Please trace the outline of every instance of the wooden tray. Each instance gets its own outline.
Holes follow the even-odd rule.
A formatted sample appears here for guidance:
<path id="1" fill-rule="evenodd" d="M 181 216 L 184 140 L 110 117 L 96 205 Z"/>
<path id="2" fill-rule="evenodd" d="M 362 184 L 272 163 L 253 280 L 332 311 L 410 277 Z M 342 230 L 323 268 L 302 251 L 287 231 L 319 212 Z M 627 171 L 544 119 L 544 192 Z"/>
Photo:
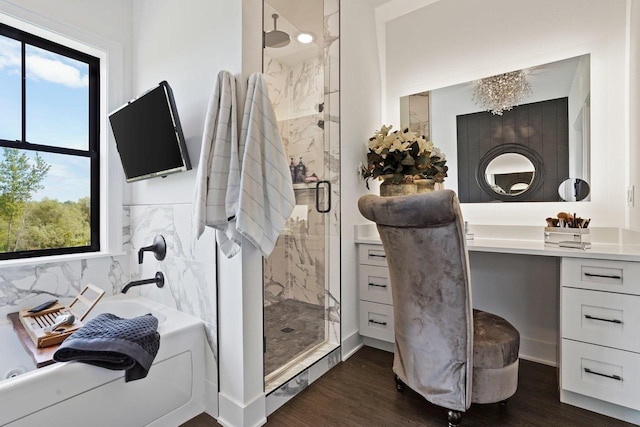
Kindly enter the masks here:
<path id="1" fill-rule="evenodd" d="M 59 344 L 75 331 L 83 325 L 82 321 L 101 298 L 104 295 L 105 291 L 95 286 L 88 284 L 74 299 L 67 307 L 59 303 L 37 313 L 31 313 L 27 310 L 21 310 L 19 313 L 19 319 L 28 335 L 38 349 Z M 67 314 L 73 314 L 75 317 L 75 321 L 72 325 L 60 326 L 51 334 L 47 334 L 45 330 L 54 324 L 57 316 Z"/>

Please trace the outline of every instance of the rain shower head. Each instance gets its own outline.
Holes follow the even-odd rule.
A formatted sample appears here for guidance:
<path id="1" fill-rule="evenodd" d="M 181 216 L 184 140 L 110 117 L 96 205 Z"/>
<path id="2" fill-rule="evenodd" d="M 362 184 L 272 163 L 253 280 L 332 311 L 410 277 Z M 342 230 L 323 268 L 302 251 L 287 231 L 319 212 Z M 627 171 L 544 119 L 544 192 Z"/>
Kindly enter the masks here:
<path id="1" fill-rule="evenodd" d="M 264 33 L 264 43 L 265 47 L 278 48 L 286 46 L 290 43 L 290 36 L 286 32 L 277 30 L 277 20 L 280 16 L 277 14 L 273 14 L 272 17 L 274 21 L 274 30 Z"/>

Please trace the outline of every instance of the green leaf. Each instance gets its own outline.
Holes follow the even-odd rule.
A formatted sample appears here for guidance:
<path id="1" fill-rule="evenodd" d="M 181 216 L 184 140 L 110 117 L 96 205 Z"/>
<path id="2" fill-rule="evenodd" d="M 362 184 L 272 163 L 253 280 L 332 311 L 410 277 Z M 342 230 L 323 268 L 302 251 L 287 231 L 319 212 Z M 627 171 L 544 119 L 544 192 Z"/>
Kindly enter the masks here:
<path id="1" fill-rule="evenodd" d="M 400 164 L 409 166 L 414 165 L 417 163 L 411 155 L 406 155 L 404 159 L 403 158 Z"/>

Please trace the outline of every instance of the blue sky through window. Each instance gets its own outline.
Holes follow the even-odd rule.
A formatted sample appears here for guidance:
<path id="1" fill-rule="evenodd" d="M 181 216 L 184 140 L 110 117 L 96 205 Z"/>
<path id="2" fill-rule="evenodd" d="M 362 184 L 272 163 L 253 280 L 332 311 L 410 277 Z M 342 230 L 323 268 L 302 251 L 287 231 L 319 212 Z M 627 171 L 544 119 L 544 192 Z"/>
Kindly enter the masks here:
<path id="1" fill-rule="evenodd" d="M 27 45 L 26 50 L 26 136 L 27 142 L 75 149 L 88 150 L 88 65 L 72 59 L 31 46 Z M 17 140 L 21 139 L 21 77 L 20 43 L 12 39 L 0 36 L 0 139 Z M 90 170 L 89 159 L 48 153 L 40 153 L 41 157 L 52 167 L 43 183 L 45 188 L 34 195 L 34 201 L 46 198 L 62 201 L 76 201 L 89 196 L 90 186 Z M 31 159 L 36 155 L 32 152 L 27 152 Z"/>

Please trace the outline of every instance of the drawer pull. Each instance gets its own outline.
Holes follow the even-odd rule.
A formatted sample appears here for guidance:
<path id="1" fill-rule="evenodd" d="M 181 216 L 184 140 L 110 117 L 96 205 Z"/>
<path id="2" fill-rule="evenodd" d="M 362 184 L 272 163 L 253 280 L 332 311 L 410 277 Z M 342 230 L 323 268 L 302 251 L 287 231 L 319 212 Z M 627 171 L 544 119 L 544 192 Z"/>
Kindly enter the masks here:
<path id="1" fill-rule="evenodd" d="M 370 254 L 367 256 L 371 257 L 378 258 L 386 258 L 386 255 L 374 254 Z"/>
<path id="2" fill-rule="evenodd" d="M 588 368 L 584 368 L 584 372 L 600 376 L 605 377 L 616 380 L 621 381 L 622 381 L 622 377 L 621 377 L 617 375 L 610 375 L 597 372 L 592 370 Z"/>
<path id="3" fill-rule="evenodd" d="M 624 323 L 621 320 L 617 319 L 608 319 L 590 316 L 591 315 L 585 315 L 584 317 L 587 319 L 608 322 L 613 323 L 620 324 Z"/>
<path id="4" fill-rule="evenodd" d="M 384 288 L 387 288 L 387 285 L 371 283 L 368 283 L 369 286 Z"/>
<path id="5" fill-rule="evenodd" d="M 615 279 L 620 280 L 622 277 L 619 275 L 605 275 L 590 273 L 585 272 L 584 275 L 588 277 L 594 277 L 611 279 Z"/>
<path id="6" fill-rule="evenodd" d="M 387 322 L 381 322 L 370 319 L 369 322 L 370 323 L 376 324 L 379 325 L 386 326 L 387 324 Z"/>

